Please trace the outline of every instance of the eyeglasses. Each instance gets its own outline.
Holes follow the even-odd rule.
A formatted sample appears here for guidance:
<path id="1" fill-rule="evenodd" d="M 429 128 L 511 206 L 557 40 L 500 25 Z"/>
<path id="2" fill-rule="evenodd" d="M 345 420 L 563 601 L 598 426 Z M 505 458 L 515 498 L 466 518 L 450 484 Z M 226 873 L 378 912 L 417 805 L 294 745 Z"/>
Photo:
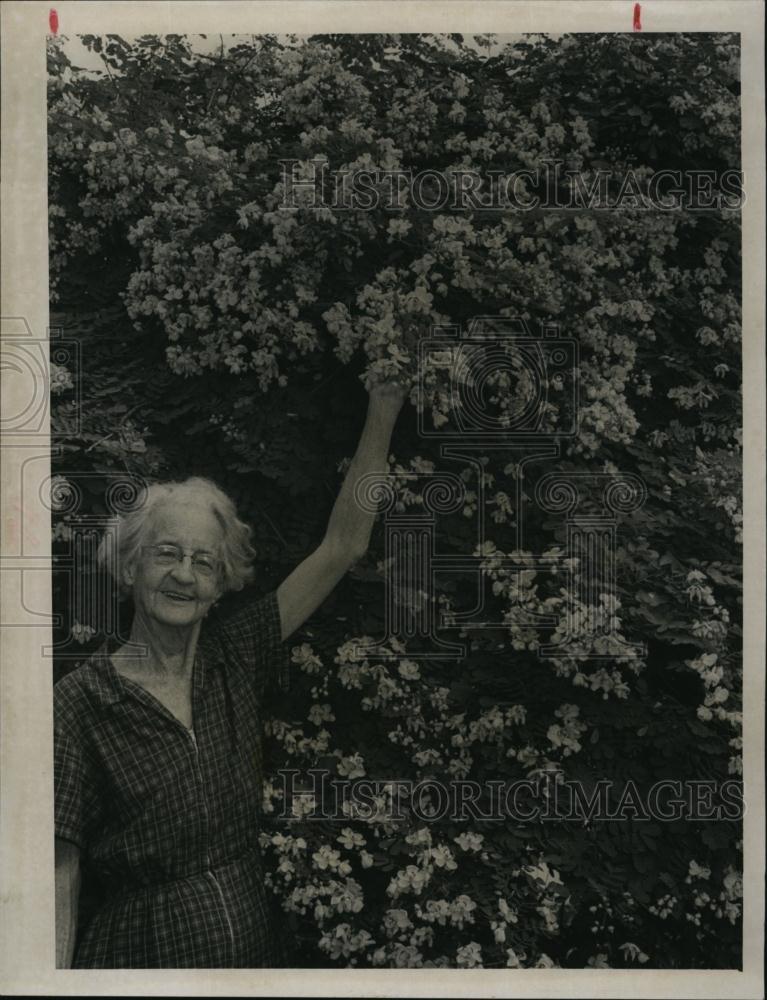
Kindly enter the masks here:
<path id="1" fill-rule="evenodd" d="M 186 555 L 190 555 L 193 572 L 202 577 L 211 577 L 216 575 L 220 565 L 219 561 L 209 553 L 185 550 L 175 544 L 161 544 L 155 545 L 142 546 L 142 549 L 151 553 L 151 557 L 154 564 L 161 567 L 171 567 L 182 563 Z"/>

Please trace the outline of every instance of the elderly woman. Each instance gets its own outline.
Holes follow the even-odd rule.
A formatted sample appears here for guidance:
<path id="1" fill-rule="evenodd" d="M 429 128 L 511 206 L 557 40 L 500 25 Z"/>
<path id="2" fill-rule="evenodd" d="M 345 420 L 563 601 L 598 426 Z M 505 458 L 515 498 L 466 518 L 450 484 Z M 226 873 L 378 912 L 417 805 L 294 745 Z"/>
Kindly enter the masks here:
<path id="1" fill-rule="evenodd" d="M 287 685 L 287 658 L 282 643 L 310 616 L 368 545 L 374 517 L 355 504 L 354 485 L 360 476 L 385 469 L 391 433 L 405 394 L 396 386 L 381 386 L 371 390 L 366 424 L 321 544 L 277 588 L 226 617 L 214 609 L 226 591 L 240 588 L 252 577 L 250 529 L 238 519 L 233 503 L 213 484 L 201 478 L 150 486 L 144 506 L 120 522 L 114 560 L 104 540 L 101 556 L 121 587 L 132 595 L 135 610 L 129 640 L 110 654 L 105 646 L 54 687 L 55 740 L 56 928 L 58 968 L 256 967 L 277 964 L 258 842 L 261 780 L 261 704 L 267 689 Z M 96 912 L 78 926 L 78 905 L 83 874 L 99 888 Z"/>

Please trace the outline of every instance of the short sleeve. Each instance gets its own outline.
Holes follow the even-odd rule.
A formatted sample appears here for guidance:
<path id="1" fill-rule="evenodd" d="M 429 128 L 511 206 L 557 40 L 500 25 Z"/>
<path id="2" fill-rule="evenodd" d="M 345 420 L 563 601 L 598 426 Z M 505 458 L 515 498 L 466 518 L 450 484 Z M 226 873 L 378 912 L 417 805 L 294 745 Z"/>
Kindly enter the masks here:
<path id="1" fill-rule="evenodd" d="M 276 590 L 260 598 L 246 602 L 239 608 L 218 621 L 217 630 L 228 651 L 232 653 L 254 677 L 259 692 L 289 691 L 290 685 L 290 664 L 289 647 L 281 638 L 282 628 Z"/>
<path id="2" fill-rule="evenodd" d="M 54 766 L 55 836 L 71 841 L 82 849 L 88 846 L 92 832 L 97 826 L 101 817 L 101 801 L 96 773 L 87 751 L 74 731 L 67 727 L 63 720 L 55 718 L 54 733 Z"/>

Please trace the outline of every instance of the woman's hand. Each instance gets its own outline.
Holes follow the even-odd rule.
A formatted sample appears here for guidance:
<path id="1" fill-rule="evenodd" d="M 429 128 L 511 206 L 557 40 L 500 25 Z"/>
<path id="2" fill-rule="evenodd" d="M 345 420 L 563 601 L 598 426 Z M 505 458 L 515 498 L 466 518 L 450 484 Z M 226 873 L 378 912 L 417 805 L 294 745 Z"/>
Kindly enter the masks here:
<path id="1" fill-rule="evenodd" d="M 379 382 L 369 388 L 370 408 L 372 412 L 395 419 L 399 413 L 410 391 L 408 387 L 393 381 Z"/>

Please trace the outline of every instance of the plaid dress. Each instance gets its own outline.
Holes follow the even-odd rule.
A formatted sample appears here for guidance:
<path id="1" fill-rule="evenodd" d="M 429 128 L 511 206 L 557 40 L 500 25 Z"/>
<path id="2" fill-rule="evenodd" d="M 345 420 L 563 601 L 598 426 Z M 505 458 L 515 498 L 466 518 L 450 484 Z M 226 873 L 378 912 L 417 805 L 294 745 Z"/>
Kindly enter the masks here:
<path id="1" fill-rule="evenodd" d="M 281 633 L 276 591 L 225 617 L 209 615 L 201 628 L 192 681 L 193 733 L 145 689 L 117 673 L 105 646 L 54 686 L 55 835 L 79 845 L 84 876 L 82 897 L 95 899 L 91 915 L 80 921 L 73 968 L 189 968 L 263 967 L 277 964 L 272 906 L 265 893 L 259 844 L 262 774 L 261 703 L 269 688 L 287 690 L 289 661 Z"/>

